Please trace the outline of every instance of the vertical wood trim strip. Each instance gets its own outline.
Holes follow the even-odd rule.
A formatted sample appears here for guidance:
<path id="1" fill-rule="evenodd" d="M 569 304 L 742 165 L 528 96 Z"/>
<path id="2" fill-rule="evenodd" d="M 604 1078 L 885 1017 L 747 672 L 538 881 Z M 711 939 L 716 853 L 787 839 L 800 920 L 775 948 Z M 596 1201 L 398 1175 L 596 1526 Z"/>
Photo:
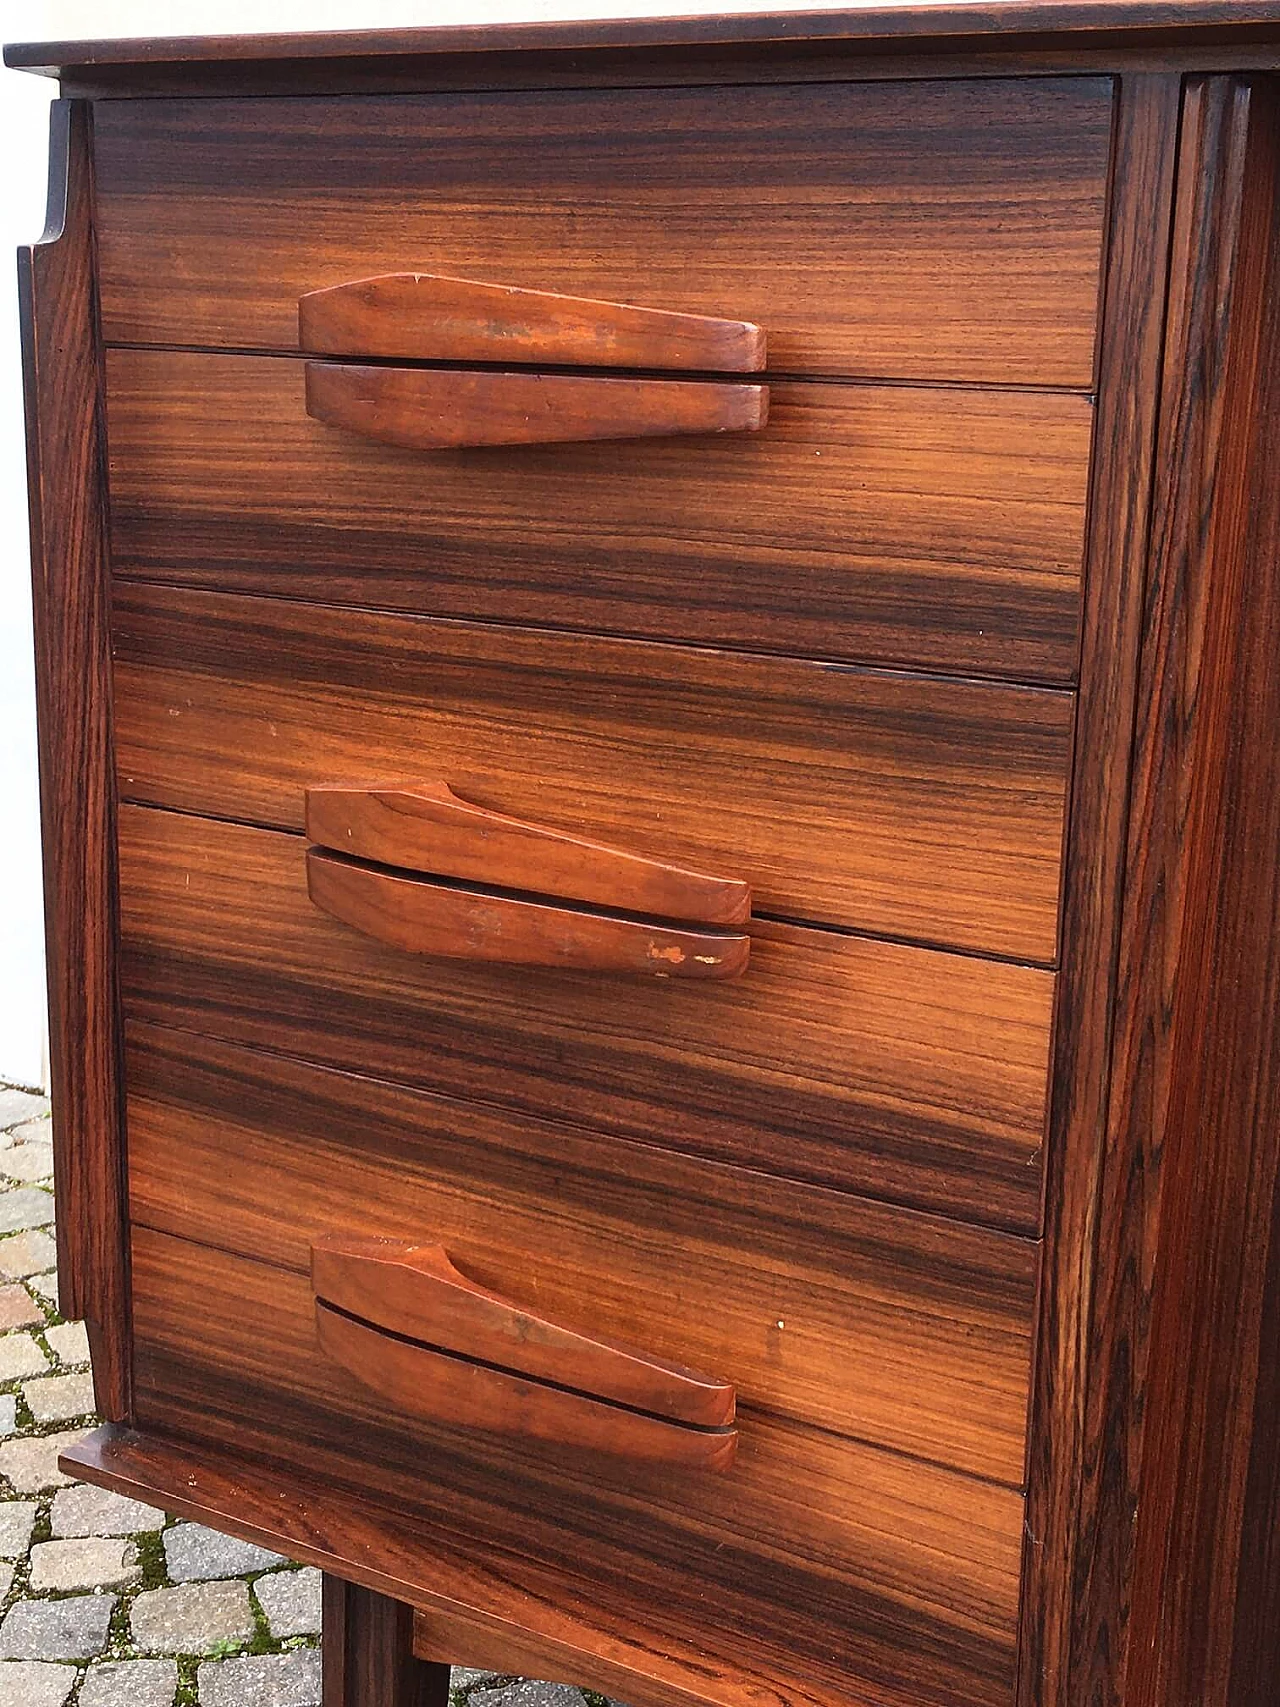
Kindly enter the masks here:
<path id="1" fill-rule="evenodd" d="M 322 1579 L 322 1707 L 449 1707 L 450 1665 L 420 1660 L 413 1655 L 413 1608 L 384 1595 L 325 1573 Z"/>
<path id="2" fill-rule="evenodd" d="M 1186 553 L 1202 547 L 1213 496 L 1221 386 L 1227 354 L 1220 290 L 1230 288 L 1233 233 L 1207 224 L 1223 212 L 1212 193 L 1205 208 L 1194 201 L 1225 167 L 1236 91 L 1189 84 L 1184 106 L 1157 467 L 1157 500 L 1144 616 L 1114 1055 L 1102 1187 L 1097 1207 L 1095 1283 L 1083 1325 L 1097 1373 L 1085 1393 L 1086 1467 L 1097 1493 L 1082 1514 L 1073 1574 L 1079 1601 L 1071 1671 L 1075 1700 L 1116 1701 L 1122 1673 L 1130 1598 L 1133 1524 L 1140 1497 L 1142 1426 L 1154 1258 L 1159 1226 L 1161 1155 L 1172 1065 L 1170 1023 L 1179 968 L 1185 876 L 1181 855 L 1194 751 L 1194 718 L 1204 635 L 1195 576 L 1188 585 Z M 1228 258 L 1225 281 L 1220 275 L 1223 248 Z"/>
<path id="3" fill-rule="evenodd" d="M 111 1421 L 125 1421 L 129 1412 L 130 1369 L 120 1037 L 115 960 L 115 802 L 111 736 L 104 462 L 92 227 L 91 116 L 87 103 L 58 101 L 52 107 L 49 217 L 42 240 L 18 253 L 26 400 L 40 765 L 60 1296 L 62 1313 L 89 1324 L 98 1410 Z"/>
<path id="4" fill-rule="evenodd" d="M 1267 1621 L 1262 1580 L 1240 1576 L 1257 1391 L 1280 1348 L 1263 1344 L 1269 1245 L 1280 1148 L 1280 517 L 1274 461 L 1280 413 L 1274 280 L 1280 164 L 1280 116 L 1274 84 L 1213 77 L 1188 86 L 1168 371 L 1173 395 L 1160 450 L 1167 500 L 1159 520 L 1149 603 L 1149 655 L 1143 662 L 1126 966 L 1111 1129 L 1114 1147 L 1134 1158 L 1130 1230 L 1132 1382 L 1144 1412 L 1125 1702 L 1134 1707 L 1228 1707 L 1235 1644 Z"/>
<path id="5" fill-rule="evenodd" d="M 1275 1682 L 1280 1676 L 1280 1173 L 1278 1169 L 1272 1204 L 1268 1269 L 1262 1285 L 1263 1313 L 1260 1326 L 1258 1378 L 1255 1395 L 1249 1478 L 1244 1493 L 1244 1515 L 1235 1618 L 1235 1639 L 1228 1699 L 1231 1707 L 1274 1707 Z M 1280 1059 L 1280 1022 L 1273 993 L 1262 1010 L 1271 1029 L 1271 1061 Z M 1272 1086 L 1263 1118 L 1270 1118 L 1272 1130 L 1280 1129 L 1280 1100 Z M 1280 633 L 1270 635 L 1272 663 L 1280 654 Z M 1279 922 L 1272 928 L 1273 955 L 1280 956 L 1276 943 L 1280 930 Z M 1274 405 L 1270 411 L 1274 431 L 1280 430 Z"/>
<path id="6" fill-rule="evenodd" d="M 1071 1683 L 1071 1649 L 1076 1626 L 1104 1624 L 1108 1613 L 1080 1560 L 1099 1524 L 1108 1524 L 1097 1444 L 1085 1429 L 1089 1393 L 1099 1371 L 1087 1329 L 1097 1264 L 1097 1214 L 1105 1159 L 1101 1140 L 1106 1116 L 1144 566 L 1147 552 L 1181 86 L 1174 73 L 1122 77 L 1118 91 L 1086 578 L 1086 596 L 1064 898 L 1063 943 L 1050 1100 L 1041 1301 L 1033 1392 L 1018 1689 L 1020 1707 L 1082 1707 Z"/>
<path id="7" fill-rule="evenodd" d="M 350 1585 L 327 1572 L 322 1575 L 321 1594 L 322 1707 L 341 1707 L 345 1684 L 347 1637 L 347 1597 Z"/>

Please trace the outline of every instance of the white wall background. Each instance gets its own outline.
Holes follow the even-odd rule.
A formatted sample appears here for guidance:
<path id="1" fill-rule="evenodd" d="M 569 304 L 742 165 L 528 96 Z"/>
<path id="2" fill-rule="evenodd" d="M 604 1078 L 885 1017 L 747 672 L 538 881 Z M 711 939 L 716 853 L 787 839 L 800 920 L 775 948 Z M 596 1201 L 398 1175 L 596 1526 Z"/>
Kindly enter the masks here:
<path id="1" fill-rule="evenodd" d="M 8 165 L 0 189 L 0 804 L 0 1081 L 42 1087 L 46 1081 L 43 951 L 24 437 L 14 248 L 38 237 L 43 227 L 46 190 L 44 160 L 51 89 L 43 81 L 6 72 L 0 82 L 0 159 Z"/>
<path id="2" fill-rule="evenodd" d="M 20 370 L 13 249 L 40 235 L 46 191 L 47 104 L 55 89 L 46 79 L 0 70 L 0 157 L 6 168 L 0 187 L 0 804 L 0 1083 L 45 1084 L 45 1021 L 29 579 Z M 129 36 L 372 28 L 402 26 L 817 9 L 821 0 L 540 0 L 177 0 L 0 0 L 0 32 L 6 40 L 56 40 Z M 873 0 L 843 0 L 849 10 Z"/>

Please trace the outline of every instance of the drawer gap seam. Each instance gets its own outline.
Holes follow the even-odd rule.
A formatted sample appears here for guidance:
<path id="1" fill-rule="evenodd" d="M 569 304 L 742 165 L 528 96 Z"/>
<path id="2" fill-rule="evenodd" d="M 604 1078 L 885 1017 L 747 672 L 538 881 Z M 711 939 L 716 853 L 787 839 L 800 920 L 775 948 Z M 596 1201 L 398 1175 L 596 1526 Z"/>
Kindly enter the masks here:
<path id="1" fill-rule="evenodd" d="M 672 369 L 556 363 L 460 361 L 374 355 L 319 353 L 289 347 L 189 344 L 166 341 L 139 341 L 105 338 L 103 350 L 254 358 L 437 371 L 513 372 L 677 380 L 722 384 L 726 382 L 837 385 L 875 389 L 902 389 L 1078 397 L 1094 406 L 1097 394 L 1092 382 L 1078 386 L 1001 381 L 900 378 L 890 374 L 834 373 L 818 370 L 763 369 L 740 373 L 706 369 Z"/>

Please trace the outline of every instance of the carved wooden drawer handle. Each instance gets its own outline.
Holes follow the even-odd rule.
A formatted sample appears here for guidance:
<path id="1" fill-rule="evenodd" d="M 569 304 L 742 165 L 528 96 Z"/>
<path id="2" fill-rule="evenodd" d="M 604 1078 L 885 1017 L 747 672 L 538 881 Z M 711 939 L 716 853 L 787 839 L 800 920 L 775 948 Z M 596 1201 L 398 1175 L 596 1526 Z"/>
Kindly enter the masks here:
<path id="1" fill-rule="evenodd" d="M 306 789 L 305 828 L 312 842 L 358 858 L 415 871 L 687 921 L 723 925 L 741 924 L 750 918 L 751 892 L 746 882 L 703 874 L 502 814 L 464 801 L 442 780 L 414 784 L 322 785 Z"/>
<path id="2" fill-rule="evenodd" d="M 300 347 L 305 353 L 418 360 L 745 373 L 765 370 L 766 334 L 758 325 L 427 273 L 405 272 L 372 277 L 304 294 L 299 301 Z"/>
<path id="3" fill-rule="evenodd" d="M 443 1248 L 385 1240 L 322 1238 L 311 1249 L 318 1340 L 326 1353 L 397 1408 L 423 1419 L 710 1471 L 728 1469 L 736 1452 L 734 1387 L 632 1349 L 611 1344 L 554 1323 L 473 1282 L 457 1269 Z"/>
<path id="4" fill-rule="evenodd" d="M 422 450 L 494 447 L 757 431 L 767 420 L 767 387 L 755 385 L 509 372 L 408 369 L 316 363 L 306 363 L 306 412 L 313 418 L 389 445 Z"/>
<path id="5" fill-rule="evenodd" d="M 722 981 L 742 974 L 749 960 L 750 936 L 721 927 L 744 923 L 750 916 L 750 890 L 744 882 L 698 873 L 470 805 L 438 782 L 422 784 L 321 785 L 306 791 L 306 826 L 315 845 L 307 850 L 308 893 L 316 906 L 366 934 L 405 951 L 445 958 Z"/>
<path id="6" fill-rule="evenodd" d="M 689 929 L 606 915 L 392 873 L 313 848 L 307 852 L 308 893 L 313 903 L 332 916 L 395 948 L 429 956 L 565 969 L 723 980 L 740 975 L 747 966 L 750 939 L 746 935 Z"/>
<path id="7" fill-rule="evenodd" d="M 303 295 L 299 303 L 300 347 L 309 353 L 450 362 L 651 369 L 719 373 L 757 372 L 765 366 L 765 333 L 755 325 L 427 274 L 403 273 L 362 280 Z M 768 418 L 768 389 L 765 385 L 631 376 L 361 365 L 324 361 L 305 365 L 306 409 L 311 417 L 385 443 L 422 450 L 509 446 L 760 430 Z"/>

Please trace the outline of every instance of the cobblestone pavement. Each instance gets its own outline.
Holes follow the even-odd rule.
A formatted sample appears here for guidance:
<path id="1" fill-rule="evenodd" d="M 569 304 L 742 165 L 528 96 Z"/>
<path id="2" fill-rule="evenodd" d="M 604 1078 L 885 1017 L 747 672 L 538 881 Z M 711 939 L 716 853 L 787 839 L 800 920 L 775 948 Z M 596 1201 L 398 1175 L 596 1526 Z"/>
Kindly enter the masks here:
<path id="1" fill-rule="evenodd" d="M 0 1085 L 0 1707 L 319 1707 L 320 1572 L 120 1496 L 73 1482 L 55 1468 L 60 1449 L 96 1425 L 84 1326 L 62 1321 L 57 1308 L 52 1185 L 52 1125 L 46 1099 Z M 455 1669 L 453 1707 L 612 1707 L 599 1697 L 563 1686 Z"/>

